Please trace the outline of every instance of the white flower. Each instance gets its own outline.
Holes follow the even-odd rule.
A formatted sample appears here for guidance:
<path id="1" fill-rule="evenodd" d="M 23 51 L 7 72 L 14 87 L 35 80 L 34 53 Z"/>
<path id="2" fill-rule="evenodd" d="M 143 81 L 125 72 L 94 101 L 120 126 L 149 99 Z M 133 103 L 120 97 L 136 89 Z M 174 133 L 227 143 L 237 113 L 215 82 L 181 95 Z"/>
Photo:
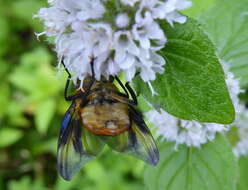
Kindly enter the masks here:
<path id="1" fill-rule="evenodd" d="M 141 3 L 140 10 L 139 8 L 138 12 L 141 16 L 143 11 L 149 12 L 151 13 L 153 18 L 156 19 L 166 19 L 172 26 L 173 24 L 173 22 L 183 23 L 186 21 L 186 17 L 177 12 L 179 11 L 177 10 L 181 10 L 189 8 L 192 4 L 192 2 L 187 0 L 160 0 L 162 1 L 154 0 L 143 0 Z"/>
<path id="2" fill-rule="evenodd" d="M 116 26 L 119 28 L 124 28 L 128 26 L 130 21 L 128 16 L 129 15 L 125 13 L 121 13 L 117 15 L 116 19 L 115 23 L 116 21 Z"/>
<path id="3" fill-rule="evenodd" d="M 105 11 L 105 9 L 100 0 L 85 0 L 81 1 L 79 0 L 74 0 L 75 4 L 78 7 L 76 8 L 81 10 L 76 15 L 79 21 L 85 21 L 89 19 L 94 19 L 101 18 L 103 14 Z"/>
<path id="4" fill-rule="evenodd" d="M 125 74 L 126 80 L 131 81 L 137 72 L 139 71 L 142 79 L 146 82 L 156 79 L 156 74 L 164 72 L 164 67 L 165 62 L 164 58 L 157 54 L 156 52 L 165 46 L 166 41 L 166 37 L 164 32 L 157 23 L 157 19 L 166 19 L 168 15 L 186 6 L 184 0 L 180 3 L 179 1 L 147 0 L 122 0 L 112 4 L 113 8 L 105 7 L 109 0 L 49 0 L 50 8 L 44 8 L 40 10 L 37 16 L 44 22 L 45 27 L 45 31 L 38 35 L 44 34 L 55 37 L 56 49 L 60 61 L 63 57 L 66 68 L 73 74 L 74 81 L 83 80 L 87 74 L 91 74 L 91 70 L 89 65 L 91 56 L 95 57 L 94 67 L 96 75 L 96 79 L 100 79 L 102 74 L 107 78 L 111 75 L 118 75 L 121 71 Z M 171 5 L 171 9 L 162 15 L 163 7 Z M 175 16 L 174 20 L 178 20 Z"/>
<path id="5" fill-rule="evenodd" d="M 134 6 L 136 2 L 139 2 L 141 0 L 121 0 L 121 2 L 125 5 Z"/>
<path id="6" fill-rule="evenodd" d="M 48 0 L 48 3 L 52 5 L 54 5 L 55 4 L 57 0 Z"/>
<path id="7" fill-rule="evenodd" d="M 248 138 L 243 138 L 245 139 L 240 140 L 237 144 L 233 150 L 234 153 L 237 157 L 246 156 L 248 155 Z"/>
<path id="8" fill-rule="evenodd" d="M 238 136 L 239 140 L 233 149 L 234 154 L 238 157 L 248 155 L 248 111 L 244 104 L 239 100 L 238 95 L 244 91 L 240 88 L 238 79 L 234 77 L 234 75 L 229 71 L 229 67 L 228 63 L 222 60 L 221 60 L 226 76 L 226 81 L 233 104 L 235 108 L 236 113 L 236 117 L 235 121 L 232 125 L 235 127 L 238 127 Z"/>
<path id="9" fill-rule="evenodd" d="M 133 64 L 135 60 L 135 56 L 139 56 L 140 50 L 136 44 L 135 43 L 130 32 L 128 31 L 119 31 L 114 34 L 114 41 L 115 55 L 114 59 L 116 63 L 119 63 L 120 68 L 125 69 L 130 68 Z"/>
<path id="10" fill-rule="evenodd" d="M 192 2 L 191 1 L 183 0 L 167 0 L 160 8 L 164 10 L 163 12 L 159 11 L 160 15 L 158 15 L 158 18 L 165 18 L 172 26 L 173 24 L 173 22 L 184 23 L 186 21 L 186 17 L 178 13 L 177 10 L 181 10 L 189 8 L 192 4 Z M 156 14 L 156 13 L 157 12 L 153 13 Z"/>
<path id="11" fill-rule="evenodd" d="M 69 24 L 69 14 L 54 7 L 49 7 L 51 8 L 41 8 L 39 12 L 35 17 L 38 17 L 43 18 L 45 26 L 46 26 L 46 34 L 49 36 L 56 35 L 62 33 Z"/>
<path id="12" fill-rule="evenodd" d="M 165 139 L 169 141 L 175 142 L 177 145 L 180 144 L 184 144 L 188 146 L 199 147 L 203 144 L 213 140 L 217 132 L 224 132 L 228 130 L 228 127 L 225 126 L 220 124 L 208 123 L 201 123 L 194 121 L 190 121 L 179 119 L 171 115 L 164 111 L 165 110 L 160 109 L 160 112 L 159 112 L 155 110 L 149 111 L 146 115 L 150 123 L 151 123 L 155 126 L 157 130 L 157 134 L 161 136 Z"/>
<path id="13" fill-rule="evenodd" d="M 159 55 L 150 50 L 141 49 L 140 55 L 139 58 L 141 64 L 140 69 L 141 67 L 140 75 L 143 80 L 143 81 L 147 82 L 153 80 L 155 80 L 155 77 L 156 73 L 163 73 L 164 69 L 163 67 L 165 63 L 165 60 Z"/>
<path id="14" fill-rule="evenodd" d="M 230 95 L 231 98 L 236 112 L 237 118 L 238 116 L 238 114 L 243 110 L 243 106 L 240 102 L 238 96 L 243 90 L 240 88 L 239 83 L 239 79 L 235 78 L 232 72 L 229 71 L 229 67 L 228 63 L 223 60 L 221 60 L 222 65 L 226 76 L 226 82 Z"/>
<path id="15" fill-rule="evenodd" d="M 151 48 L 151 41 L 149 40 L 157 40 L 158 42 L 158 44 L 164 44 L 166 40 L 166 39 L 162 30 L 158 24 L 154 21 L 149 12 L 146 12 L 144 18 L 142 19 L 137 18 L 136 20 L 138 20 L 137 24 L 134 25 L 132 30 L 135 40 L 139 41 L 141 47 L 145 49 L 147 49 Z M 135 16 L 138 17 L 140 16 Z"/>
<path id="16" fill-rule="evenodd" d="M 233 151 L 237 157 L 243 156 L 247 156 L 248 154 L 248 111 L 244 106 L 243 109 L 239 114 L 237 119 L 236 120 L 235 124 L 238 128 L 238 134 L 239 140 L 233 149 Z"/>
<path id="17" fill-rule="evenodd" d="M 91 70 L 89 66 L 90 58 L 91 55 L 97 57 L 97 61 L 101 60 L 101 64 L 102 63 L 107 60 L 107 55 L 109 54 L 110 50 L 112 35 L 112 31 L 111 27 L 107 24 L 99 23 L 91 24 L 92 29 L 87 32 L 85 31 L 81 33 L 77 32 L 61 36 L 57 41 L 56 51 L 58 52 L 59 57 L 64 57 L 64 62 L 66 66 L 70 71 L 78 76 L 82 81 L 87 74 L 91 74 Z M 96 77 L 99 81 L 101 72 L 99 64 L 96 63 L 94 68 L 95 68 Z"/>
<path id="18" fill-rule="evenodd" d="M 120 71 L 121 69 L 118 64 L 115 63 L 113 59 L 109 59 L 108 62 L 108 68 L 106 70 L 107 74 L 106 72 L 106 75 L 114 75 Z M 134 76 L 130 77 L 133 78 L 133 77 Z M 131 80 L 130 78 L 129 82 Z"/>
<path id="19" fill-rule="evenodd" d="M 96 57 L 97 57 L 103 53 L 107 52 L 111 50 L 112 43 L 112 39 L 113 33 L 111 26 L 109 24 L 101 23 L 93 23 L 95 24 L 90 24 L 91 28 L 92 27 L 94 34 L 92 34 L 93 36 L 93 40 L 95 40 L 95 43 L 91 42 L 93 45 L 94 43 L 93 50 L 93 56 Z"/>

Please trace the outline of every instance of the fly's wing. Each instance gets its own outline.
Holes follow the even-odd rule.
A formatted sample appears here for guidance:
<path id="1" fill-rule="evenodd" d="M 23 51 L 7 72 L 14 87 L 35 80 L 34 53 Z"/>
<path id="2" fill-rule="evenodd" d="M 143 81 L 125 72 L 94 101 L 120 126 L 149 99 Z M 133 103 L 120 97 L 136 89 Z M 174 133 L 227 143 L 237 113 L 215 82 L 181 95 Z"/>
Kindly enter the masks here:
<path id="1" fill-rule="evenodd" d="M 116 136 L 100 136 L 100 137 L 109 147 L 118 152 L 127 152 L 127 149 L 128 151 L 130 145 L 129 138 L 129 131 L 125 131 L 127 132 L 124 132 Z"/>
<path id="2" fill-rule="evenodd" d="M 129 134 L 129 137 L 132 145 L 134 145 L 130 148 L 130 152 L 135 156 L 141 159 L 154 166 L 158 164 L 159 160 L 159 152 L 157 148 L 156 144 L 149 130 L 143 120 L 143 123 L 133 123 L 132 128 L 132 129 Z"/>
<path id="3" fill-rule="evenodd" d="M 119 152 L 123 152 L 128 153 L 152 165 L 157 165 L 157 164 L 159 160 L 159 153 L 155 142 L 150 132 L 143 119 L 143 118 L 142 114 L 133 108 L 130 108 L 130 116 L 132 123 L 132 124 L 131 128 L 127 131 L 117 136 L 111 137 L 107 137 L 109 136 L 102 137 L 102 140 L 110 147 L 115 150 Z"/>
<path id="4" fill-rule="evenodd" d="M 131 154 L 143 160 L 152 165 L 157 165 L 159 160 L 159 152 L 158 150 L 155 142 L 150 131 L 146 125 L 143 118 L 142 114 L 138 111 L 133 108 L 130 108 L 130 117 L 132 120 L 132 126 L 130 131 L 129 132 L 129 139 L 131 146 L 129 150 Z"/>
<path id="5" fill-rule="evenodd" d="M 83 161 L 81 156 L 83 152 L 83 148 L 81 140 L 81 126 L 79 120 L 76 115 L 74 105 L 72 105 L 66 113 L 63 120 L 61 128 L 58 142 L 57 159 L 57 167 L 60 174 L 65 180 L 70 180 L 73 175 L 80 170 Z M 91 157 L 86 156 L 85 160 L 90 158 Z"/>
<path id="6" fill-rule="evenodd" d="M 103 150 L 104 144 L 98 136 L 92 133 L 88 130 L 86 128 L 82 128 L 82 141 L 84 149 L 84 153 L 88 155 L 96 156 Z"/>
<path id="7" fill-rule="evenodd" d="M 75 105 L 74 102 L 66 113 L 61 127 L 60 134 L 58 142 L 57 161 L 57 167 L 60 175 L 66 180 L 70 180 L 74 174 L 78 172 L 82 168 L 85 163 L 97 155 L 98 152 L 100 152 L 103 146 L 102 144 L 98 144 L 98 146 L 96 144 L 100 142 L 98 138 L 95 142 L 93 138 L 97 138 L 93 136 L 88 137 L 89 135 L 83 128 L 80 118 L 75 109 Z M 94 146 L 91 146 L 92 142 L 94 142 Z M 97 147 L 96 149 L 93 148 Z"/>

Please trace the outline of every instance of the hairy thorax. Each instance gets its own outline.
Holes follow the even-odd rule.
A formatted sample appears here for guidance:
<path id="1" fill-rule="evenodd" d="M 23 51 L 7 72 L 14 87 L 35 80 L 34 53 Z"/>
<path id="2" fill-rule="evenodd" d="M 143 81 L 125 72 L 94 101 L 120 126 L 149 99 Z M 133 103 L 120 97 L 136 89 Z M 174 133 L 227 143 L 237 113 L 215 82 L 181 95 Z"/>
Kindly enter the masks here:
<path id="1" fill-rule="evenodd" d="M 115 85 L 107 83 L 102 84 L 98 84 L 94 85 L 91 93 L 88 98 L 88 102 L 85 106 L 80 108 L 80 113 L 84 127 L 93 133 L 99 135 L 115 136 L 129 129 L 130 125 L 129 110 L 128 104 L 116 101 L 111 98 L 111 91 L 118 91 Z"/>

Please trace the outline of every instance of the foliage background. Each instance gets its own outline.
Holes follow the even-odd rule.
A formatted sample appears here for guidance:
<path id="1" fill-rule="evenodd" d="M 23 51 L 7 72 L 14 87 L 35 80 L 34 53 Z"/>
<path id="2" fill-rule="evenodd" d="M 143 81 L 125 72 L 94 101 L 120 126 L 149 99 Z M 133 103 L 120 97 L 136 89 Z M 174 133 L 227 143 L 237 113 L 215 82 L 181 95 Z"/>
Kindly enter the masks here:
<path id="1" fill-rule="evenodd" d="M 32 18 L 39 8 L 46 6 L 46 0 L 0 0 L 0 190 L 24 190 L 28 189 L 39 190 L 53 189 L 54 190 L 75 190 L 79 189 L 90 190 L 139 190 L 144 189 L 143 179 L 144 171 L 143 173 L 144 166 L 143 162 L 131 157 L 113 152 L 106 148 L 102 154 L 96 159 L 91 162 L 70 182 L 66 182 L 58 177 L 56 169 L 56 156 L 57 138 L 62 118 L 69 104 L 64 101 L 63 96 L 63 89 L 65 82 L 66 74 L 56 68 L 57 62 L 53 48 L 45 38 L 41 37 L 39 42 L 33 33 L 42 31 L 42 27 L 38 20 Z M 195 0 L 195 6 L 190 10 L 185 12 L 185 14 L 195 17 L 215 4 L 215 0 Z M 241 167 L 240 172 L 241 179 L 247 173 L 248 161 L 246 158 L 242 158 L 239 163 Z M 247 182 L 244 180 L 239 183 L 239 190 L 245 190 L 248 186 Z M 243 94 L 243 100 L 248 100 L 247 96 Z"/>

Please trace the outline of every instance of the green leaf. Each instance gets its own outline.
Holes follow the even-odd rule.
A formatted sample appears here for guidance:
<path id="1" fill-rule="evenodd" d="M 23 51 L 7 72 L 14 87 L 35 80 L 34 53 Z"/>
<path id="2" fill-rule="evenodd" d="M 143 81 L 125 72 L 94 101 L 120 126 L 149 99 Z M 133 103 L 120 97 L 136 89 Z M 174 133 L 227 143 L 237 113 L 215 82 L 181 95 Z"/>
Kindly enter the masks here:
<path id="1" fill-rule="evenodd" d="M 49 99 L 41 102 L 37 105 L 35 113 L 35 122 L 37 129 L 40 133 L 46 133 L 46 132 L 53 117 L 56 110 L 56 104 L 54 100 L 53 99 Z"/>
<path id="2" fill-rule="evenodd" d="M 156 96 L 152 96 L 147 84 L 146 84 L 138 78 L 134 83 L 134 86 L 139 95 L 141 94 L 156 107 L 160 107 L 164 109 L 168 112 L 180 118 L 188 120 L 195 120 L 203 122 L 213 122 L 226 124 L 231 123 L 234 119 L 234 110 L 225 82 L 223 70 L 215 53 L 215 49 L 213 45 L 201 28 L 197 22 L 189 18 L 186 24 L 176 24 L 172 27 L 164 22 L 160 25 L 166 33 L 168 41 L 164 49 L 160 53 L 166 60 L 165 72 L 161 75 L 156 75 L 156 80 L 151 83 L 155 90 L 160 95 Z"/>
<path id="3" fill-rule="evenodd" d="M 188 9 L 182 11 L 182 13 L 188 16 L 196 18 L 201 13 L 205 11 L 209 8 L 213 6 L 216 2 L 218 0 L 192 0 L 192 6 Z"/>
<path id="4" fill-rule="evenodd" d="M 200 148 L 189 148 L 185 146 L 180 146 L 176 152 L 174 149 L 174 143 L 164 143 L 160 148 L 161 157 L 160 164 L 156 167 L 152 167 L 150 166 L 145 169 L 145 183 L 149 190 L 219 190 L 234 190 L 236 185 L 238 175 L 237 174 L 237 164 L 230 145 L 224 136 L 218 136 L 215 141 L 204 145 Z"/>
<path id="5" fill-rule="evenodd" d="M 56 75 L 55 69 L 50 66 L 49 62 L 51 62 L 51 56 L 47 50 L 42 48 L 37 48 L 31 52 L 24 54 L 21 58 L 21 63 L 10 76 L 10 80 L 12 84 L 21 90 L 27 93 L 25 97 L 30 101 L 30 103 L 39 101 L 43 99 L 50 98 L 58 94 L 65 83 L 66 78 L 58 80 L 58 77 L 54 76 Z"/>
<path id="6" fill-rule="evenodd" d="M 35 144 L 33 142 L 33 146 L 30 148 L 32 152 L 32 154 L 36 156 L 37 155 L 47 153 L 51 153 L 56 156 L 57 152 L 57 144 L 58 140 L 57 137 L 53 137 L 55 138 L 47 139 L 46 140 L 46 141 L 41 143 L 39 142 Z"/>
<path id="7" fill-rule="evenodd" d="M 234 73 L 236 77 L 240 77 L 241 86 L 248 86 L 248 13 L 248 1 L 246 0 L 228 1 L 230 0 L 219 0 L 217 4 L 202 15 L 200 19 L 205 25 L 206 30 L 213 41 L 217 45 L 220 58 L 225 60 L 231 65 L 231 69 Z"/>
<path id="8" fill-rule="evenodd" d="M 248 184 L 247 178 L 248 172 L 248 158 L 246 157 L 241 157 L 239 160 L 239 171 L 240 169 L 238 186 L 237 190 L 247 190 Z"/>
<path id="9" fill-rule="evenodd" d="M 8 38 L 9 32 L 9 27 L 8 23 L 6 19 L 2 17 L 0 17 L 0 28 L 1 26 L 0 35 L 0 42 L 2 42 Z"/>
<path id="10" fill-rule="evenodd" d="M 40 24 L 38 20 L 33 19 L 33 16 L 38 13 L 38 10 L 42 7 L 46 6 L 46 3 L 43 1 L 38 1 L 28 0 L 22 1 L 24 0 L 18 0 L 20 1 L 15 1 L 12 5 L 12 14 L 19 19 L 22 19 L 22 21 L 25 21 L 30 24 L 33 28 L 37 29 L 41 29 Z"/>
<path id="11" fill-rule="evenodd" d="M 47 71 L 48 64 L 51 60 L 51 56 L 47 50 L 43 48 L 37 48 L 32 51 L 24 54 L 21 57 L 21 63 L 9 76 L 11 83 L 22 90 L 30 93 L 34 91 L 38 88 L 37 84 L 40 82 L 48 80 L 46 77 L 52 72 Z M 48 74 L 47 75 L 43 75 L 43 79 L 42 81 L 39 77 L 43 71 L 43 73 L 47 72 Z M 53 88 L 48 88 L 49 84 L 46 89 L 51 89 Z M 49 78 L 51 85 L 51 78 Z"/>
<path id="12" fill-rule="evenodd" d="M 1 27 L 0 34 L 0 42 L 1 46 L 0 51 L 0 56 L 2 56 L 8 49 L 8 45 L 9 35 L 10 31 L 9 26 L 7 19 L 6 20 L 0 12 L 0 29 Z"/>
<path id="13" fill-rule="evenodd" d="M 0 147 L 4 147 L 9 146 L 13 144 L 20 139 L 23 135 L 23 134 L 20 130 L 8 128 L 3 128 L 1 129 L 0 130 Z"/>
<path id="14" fill-rule="evenodd" d="M 10 90 L 9 86 L 5 83 L 1 84 L 0 102 L 0 108 L 1 106 L 0 113 L 0 119 L 2 119 L 5 114 L 7 114 L 9 103 L 11 101 L 10 96 Z"/>
<path id="15" fill-rule="evenodd" d="M 8 189 L 11 190 L 24 190 L 28 189 L 39 190 L 48 190 L 45 186 L 45 185 L 41 179 L 37 178 L 34 178 L 36 179 L 32 181 L 28 176 L 24 176 L 26 177 L 23 177 L 17 181 L 18 180 L 11 180 L 8 184 Z"/>

